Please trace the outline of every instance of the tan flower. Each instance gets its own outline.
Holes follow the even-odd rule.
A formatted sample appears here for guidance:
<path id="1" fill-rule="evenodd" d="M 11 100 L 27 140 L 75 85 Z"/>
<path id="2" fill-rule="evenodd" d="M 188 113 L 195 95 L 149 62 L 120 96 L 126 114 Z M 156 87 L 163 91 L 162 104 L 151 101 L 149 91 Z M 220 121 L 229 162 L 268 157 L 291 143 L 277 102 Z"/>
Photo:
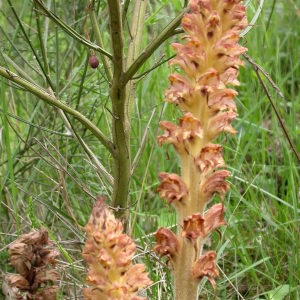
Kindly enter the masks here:
<path id="1" fill-rule="evenodd" d="M 225 166 L 225 163 L 222 154 L 223 149 L 222 146 L 215 144 L 207 144 L 206 146 L 202 148 L 200 153 L 196 159 L 195 158 L 195 163 L 201 173 L 205 175 L 205 176 L 213 172 L 216 168 L 223 167 Z"/>
<path id="2" fill-rule="evenodd" d="M 179 124 L 178 126 L 170 122 L 166 121 L 160 123 L 161 128 L 164 129 L 164 134 L 158 137 L 158 141 L 160 145 L 163 143 L 172 143 L 179 155 L 185 155 L 189 154 L 192 146 L 200 140 L 203 135 L 203 132 L 199 120 L 194 117 L 191 113 L 187 113 L 179 120 Z"/>
<path id="3" fill-rule="evenodd" d="M 165 101 L 172 103 L 179 106 L 183 112 L 194 111 L 195 105 L 199 105 L 199 101 L 200 91 L 196 90 L 196 86 L 195 81 L 192 81 L 179 74 L 170 74 L 169 79 L 171 86 L 165 93 Z M 185 55 L 183 52 L 183 57 Z"/>
<path id="4" fill-rule="evenodd" d="M 220 226 L 227 225 L 226 221 L 224 219 L 224 215 L 225 209 L 223 204 L 219 203 L 214 205 L 208 210 L 204 216 L 204 233 L 203 238 L 207 237 L 212 231 L 216 229 Z"/>
<path id="5" fill-rule="evenodd" d="M 221 112 L 210 118 L 208 123 L 207 130 L 205 134 L 207 140 L 212 140 L 216 138 L 219 134 L 223 132 L 227 132 L 233 135 L 237 132 L 236 131 L 230 124 L 234 118 L 235 119 L 237 117 L 237 113 L 236 113 L 232 111 L 229 111 L 225 112 Z"/>
<path id="6" fill-rule="evenodd" d="M 198 214 L 192 214 L 192 215 L 185 218 L 184 221 L 182 233 L 182 236 L 185 237 L 192 242 L 193 245 L 195 250 L 195 257 L 197 257 L 198 250 L 197 247 L 197 240 L 200 236 L 204 236 L 204 220 L 200 213 L 196 213 Z"/>
<path id="7" fill-rule="evenodd" d="M 236 106 L 234 101 L 234 97 L 238 94 L 235 90 L 231 89 L 220 89 L 222 90 L 218 90 L 211 94 L 208 101 L 208 105 L 210 110 L 215 112 L 222 111 L 227 111 L 231 110 L 232 111 L 236 111 Z M 227 75 L 230 76 L 230 74 Z"/>
<path id="8" fill-rule="evenodd" d="M 11 275 L 7 275 L 6 277 L 6 280 L 9 285 L 9 286 L 18 288 L 19 289 L 23 291 L 25 291 L 29 290 L 30 286 L 28 281 L 21 275 L 15 274 Z"/>

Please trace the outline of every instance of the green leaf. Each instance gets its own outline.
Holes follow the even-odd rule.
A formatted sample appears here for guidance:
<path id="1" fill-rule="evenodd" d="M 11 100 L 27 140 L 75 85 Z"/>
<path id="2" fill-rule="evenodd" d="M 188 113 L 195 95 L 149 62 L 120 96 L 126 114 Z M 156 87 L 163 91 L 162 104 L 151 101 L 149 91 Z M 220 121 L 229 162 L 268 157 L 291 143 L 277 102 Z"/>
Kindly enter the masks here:
<path id="1" fill-rule="evenodd" d="M 285 297 L 289 294 L 290 290 L 290 286 L 286 284 L 285 285 L 281 285 L 274 289 L 268 292 L 268 299 L 271 300 L 281 300 L 285 299 Z"/>

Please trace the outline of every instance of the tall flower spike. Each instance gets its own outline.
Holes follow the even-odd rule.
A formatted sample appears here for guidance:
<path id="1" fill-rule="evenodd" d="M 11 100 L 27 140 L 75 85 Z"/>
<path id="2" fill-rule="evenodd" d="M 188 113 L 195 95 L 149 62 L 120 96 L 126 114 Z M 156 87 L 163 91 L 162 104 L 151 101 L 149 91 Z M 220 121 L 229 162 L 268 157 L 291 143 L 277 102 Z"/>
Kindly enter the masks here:
<path id="1" fill-rule="evenodd" d="M 174 276 L 175 300 L 187 300 L 198 299 L 198 284 L 206 276 L 215 289 L 216 285 L 215 280 L 219 273 L 216 264 L 216 254 L 213 250 L 202 254 L 203 245 L 208 235 L 219 227 L 226 224 L 224 217 L 224 196 L 229 187 L 227 180 L 231 173 L 226 168 L 222 153 L 222 147 L 211 143 L 222 133 L 236 134 L 231 122 L 237 117 L 237 109 L 233 98 L 238 94 L 233 87 L 238 85 L 238 68 L 244 64 L 239 56 L 247 50 L 238 44 L 240 31 L 247 25 L 245 10 L 241 0 L 189 0 L 189 7 L 190 11 L 184 15 L 181 24 L 184 31 L 183 43 L 176 43 L 172 45 L 177 54 L 170 64 L 179 66 L 182 72 L 169 75 L 170 87 L 165 93 L 165 101 L 178 106 L 184 114 L 179 121 L 179 126 L 165 120 L 160 124 L 165 133 L 158 137 L 159 144 L 165 143 L 172 144 L 180 158 L 181 166 L 181 175 L 163 173 L 159 176 L 162 182 L 157 189 L 161 197 L 165 199 L 176 208 L 178 227 L 177 235 L 165 229 L 160 228 L 156 234 L 157 244 L 153 249 L 161 256 L 166 255 L 172 262 Z M 214 204 L 204 215 L 204 210 L 216 194 L 222 199 L 222 204 Z"/>
<path id="2" fill-rule="evenodd" d="M 87 276 L 86 283 L 90 286 L 84 289 L 84 295 L 85 299 L 122 300 L 126 299 L 133 300 L 139 300 L 146 299 L 137 295 L 139 289 L 144 288 L 152 283 L 145 271 L 145 266 L 142 264 L 132 264 L 132 260 L 136 247 L 132 239 L 127 235 L 122 233 L 123 229 L 122 223 L 116 219 L 110 210 L 105 206 L 103 198 L 99 198 L 93 210 L 89 221 L 85 228 L 87 235 L 87 239 L 82 256 L 89 266 L 89 270 Z"/>

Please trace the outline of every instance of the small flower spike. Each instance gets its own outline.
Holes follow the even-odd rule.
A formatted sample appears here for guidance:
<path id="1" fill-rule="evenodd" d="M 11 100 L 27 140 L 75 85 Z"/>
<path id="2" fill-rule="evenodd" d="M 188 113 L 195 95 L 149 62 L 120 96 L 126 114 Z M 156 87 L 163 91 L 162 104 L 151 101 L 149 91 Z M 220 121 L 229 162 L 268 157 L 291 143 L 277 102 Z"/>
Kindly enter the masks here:
<path id="1" fill-rule="evenodd" d="M 140 288 L 145 288 L 153 282 L 149 279 L 143 264 L 132 264 L 132 259 L 135 253 L 136 247 L 132 239 L 127 235 L 123 233 L 123 226 L 121 222 L 115 218 L 112 212 L 104 205 L 104 199 L 100 197 L 94 207 L 89 221 L 85 228 L 87 235 L 87 239 L 82 256 L 89 266 L 89 269 L 86 280 L 88 287 L 84 289 L 84 298 L 92 300 L 96 299 L 111 300 L 138 300 L 146 299 L 137 295 Z"/>
<path id="2" fill-rule="evenodd" d="M 59 287 L 54 284 L 58 282 L 60 277 L 57 271 L 50 268 L 55 266 L 55 260 L 59 253 L 55 247 L 53 242 L 49 240 L 47 230 L 43 228 L 38 231 L 31 231 L 30 233 L 22 235 L 9 246 L 10 262 L 18 273 L 6 276 L 5 281 L 7 285 L 8 289 L 12 289 L 15 299 L 22 300 L 22 299 L 49 300 L 55 300 Z"/>

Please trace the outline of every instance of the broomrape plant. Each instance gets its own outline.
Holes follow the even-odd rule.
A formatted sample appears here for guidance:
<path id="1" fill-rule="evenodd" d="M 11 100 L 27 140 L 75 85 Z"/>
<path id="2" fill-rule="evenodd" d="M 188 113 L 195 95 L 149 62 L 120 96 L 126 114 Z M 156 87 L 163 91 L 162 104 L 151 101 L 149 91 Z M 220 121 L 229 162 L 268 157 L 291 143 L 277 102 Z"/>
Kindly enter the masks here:
<path id="1" fill-rule="evenodd" d="M 34 230 L 27 234 L 23 234 L 10 245 L 9 248 L 10 263 L 14 267 L 18 274 L 7 275 L 2 288 L 7 300 L 8 299 L 25 300 L 55 300 L 59 288 L 56 284 L 60 278 L 59 274 L 54 268 L 56 262 L 56 258 L 59 254 L 59 252 L 52 241 L 48 237 L 46 229 L 42 228 L 38 231 Z"/>
<path id="2" fill-rule="evenodd" d="M 229 185 L 225 180 L 230 176 L 230 172 L 225 169 L 225 163 L 222 154 L 222 146 L 212 143 L 220 133 L 225 132 L 232 134 L 236 132 L 230 124 L 237 115 L 237 110 L 233 99 L 238 93 L 230 87 L 240 84 L 237 79 L 239 66 L 244 64 L 238 57 L 247 50 L 238 44 L 239 33 L 247 24 L 245 9 L 240 0 L 191 0 L 189 4 L 190 10 L 183 18 L 181 24 L 186 34 L 183 37 L 185 44 L 174 43 L 173 47 L 178 54 L 169 64 L 179 66 L 182 72 L 171 74 L 169 78 L 171 86 L 165 93 L 165 101 L 179 106 L 184 114 L 177 125 L 164 120 L 160 125 L 164 132 L 158 139 L 159 144 L 167 143 L 173 145 L 180 159 L 181 165 L 181 175 L 165 173 L 159 175 L 161 183 L 157 190 L 161 198 L 166 199 L 169 204 L 175 207 L 177 215 L 178 230 L 177 235 L 167 228 L 160 228 L 156 233 L 157 243 L 154 248 L 155 252 L 161 256 L 167 256 L 174 273 L 175 299 L 198 299 L 198 286 L 202 278 L 207 277 L 215 289 L 215 278 L 219 273 L 216 263 L 216 251 L 203 252 L 203 246 L 208 235 L 220 226 L 225 225 L 224 214 L 225 210 L 223 200 Z M 217 193 L 223 202 L 214 205 L 204 212 L 207 205 Z"/>
<path id="3" fill-rule="evenodd" d="M 103 198 L 99 198 L 93 210 L 89 221 L 85 229 L 87 235 L 87 239 L 85 247 L 83 251 L 83 257 L 89 266 L 89 271 L 86 280 L 90 287 L 84 289 L 84 293 L 85 299 L 101 299 L 103 300 L 116 299 L 141 300 L 146 298 L 136 296 L 138 290 L 151 284 L 152 283 L 145 271 L 145 266 L 141 264 L 132 265 L 132 260 L 136 247 L 132 239 L 127 235 L 123 233 L 123 226 L 121 222 L 115 218 L 112 212 L 105 206 Z"/>

